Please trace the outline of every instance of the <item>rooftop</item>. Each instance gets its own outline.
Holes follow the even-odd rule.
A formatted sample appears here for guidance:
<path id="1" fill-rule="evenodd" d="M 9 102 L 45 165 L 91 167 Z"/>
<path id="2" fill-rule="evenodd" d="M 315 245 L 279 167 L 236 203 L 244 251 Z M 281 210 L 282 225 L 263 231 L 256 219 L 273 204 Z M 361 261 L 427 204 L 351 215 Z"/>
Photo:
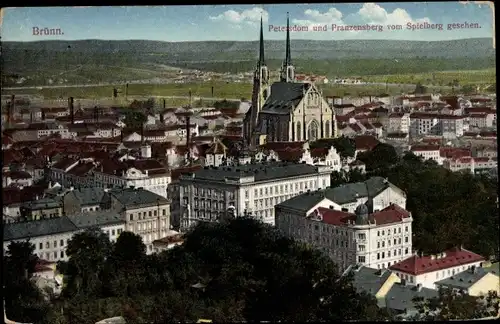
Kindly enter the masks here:
<path id="1" fill-rule="evenodd" d="M 278 179 L 297 177 L 301 176 L 317 174 L 320 167 L 311 165 L 285 162 L 267 162 L 269 163 L 255 164 L 248 164 L 237 166 L 207 167 L 194 172 L 192 175 L 193 179 L 198 180 L 203 180 L 213 182 L 219 182 L 223 183 L 227 180 L 238 180 L 249 177 L 254 177 L 254 182 L 267 181 Z"/>
<path id="2" fill-rule="evenodd" d="M 434 284 L 448 287 L 460 289 L 468 289 L 478 282 L 491 272 L 481 267 L 474 267 L 464 271 L 445 279 L 436 282 Z M 498 278 L 498 274 L 490 273 L 493 275 Z"/>
<path id="3" fill-rule="evenodd" d="M 109 195 L 113 197 L 120 202 L 123 206 L 128 207 L 134 207 L 140 205 L 151 205 L 165 204 L 169 201 L 163 197 L 145 189 L 141 188 L 127 188 L 125 189 L 113 189 L 108 192 Z"/>
<path id="4" fill-rule="evenodd" d="M 53 208 L 57 208 L 62 207 L 62 203 L 59 199 L 49 198 L 42 198 L 44 199 L 39 199 L 23 203 L 21 206 L 22 207 L 32 210 L 36 210 Z"/>
<path id="5" fill-rule="evenodd" d="M 91 211 L 93 212 L 80 213 L 67 216 L 78 228 L 84 228 L 96 226 L 102 226 L 120 224 L 125 222 L 120 215 L 121 214 L 111 211 Z"/>
<path id="6" fill-rule="evenodd" d="M 368 197 L 374 197 L 384 190 L 390 187 L 404 194 L 405 193 L 382 177 L 373 177 L 363 182 L 351 183 L 333 188 L 328 188 L 320 190 L 308 192 L 291 198 L 277 205 L 277 206 L 304 211 L 308 211 L 325 198 L 340 205 L 352 202 L 356 202 L 359 198 Z"/>
<path id="7" fill-rule="evenodd" d="M 390 269 L 414 275 L 419 275 L 445 269 L 486 260 L 481 256 L 462 248 L 455 248 L 444 252 L 444 256 L 439 257 L 431 255 L 427 256 L 422 256 L 414 255 L 391 266 Z"/>
<path id="8" fill-rule="evenodd" d="M 62 233 L 77 231 L 78 227 L 67 217 L 62 216 L 54 218 L 22 222 L 4 224 L 3 232 L 4 236 L 3 240 L 6 241 L 18 240 L 36 237 L 52 235 Z"/>

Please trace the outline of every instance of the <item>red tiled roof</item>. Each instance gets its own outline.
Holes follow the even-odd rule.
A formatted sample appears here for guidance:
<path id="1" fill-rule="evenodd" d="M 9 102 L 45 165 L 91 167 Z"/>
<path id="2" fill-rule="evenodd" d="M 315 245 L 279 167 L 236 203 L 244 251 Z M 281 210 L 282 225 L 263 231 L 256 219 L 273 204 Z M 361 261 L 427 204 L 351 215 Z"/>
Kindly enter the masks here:
<path id="1" fill-rule="evenodd" d="M 440 115 L 437 114 L 420 112 L 415 112 L 417 113 L 412 113 L 410 116 L 410 118 L 415 119 L 434 119 L 439 118 Z"/>
<path id="2" fill-rule="evenodd" d="M 493 109 L 485 107 L 479 107 L 475 108 L 465 108 L 465 113 L 469 114 L 474 113 L 481 113 L 492 114 L 497 113 Z"/>
<path id="3" fill-rule="evenodd" d="M 34 200 L 37 196 L 42 197 L 44 193 L 45 188 L 41 186 L 32 186 L 28 187 L 24 187 L 22 190 L 17 188 L 3 188 L 2 193 L 2 204 L 5 206 Z"/>
<path id="4" fill-rule="evenodd" d="M 349 127 L 354 131 L 357 133 L 357 132 L 361 132 L 361 130 L 362 130 L 360 126 L 355 123 L 352 123 L 347 126 Z"/>
<path id="5" fill-rule="evenodd" d="M 356 150 L 371 150 L 377 145 L 380 143 L 374 136 L 368 135 L 359 135 L 355 137 L 355 142 Z"/>
<path id="6" fill-rule="evenodd" d="M 368 219 L 372 222 L 376 222 L 377 225 L 386 225 L 401 222 L 405 218 L 410 217 L 410 213 L 397 205 L 393 204 L 381 210 L 373 213 L 369 215 Z M 318 210 L 322 216 L 324 223 L 337 226 L 342 226 L 347 224 L 356 220 L 356 215 L 352 213 L 330 209 L 328 208 L 319 207 Z"/>
<path id="7" fill-rule="evenodd" d="M 440 149 L 441 148 L 437 145 L 414 145 L 411 147 L 411 151 L 415 152 L 422 151 L 439 151 Z"/>
<path id="8" fill-rule="evenodd" d="M 302 149 L 305 142 L 303 141 L 299 141 L 301 142 L 268 142 L 262 145 L 261 146 L 262 149 L 269 150 L 282 150 L 286 148 L 292 149 L 297 148 L 298 148 Z"/>
<path id="9" fill-rule="evenodd" d="M 278 156 L 281 161 L 294 162 L 299 162 L 302 157 L 304 153 L 304 152 L 302 148 L 293 148 L 287 147 L 284 149 L 280 149 L 274 150 Z"/>
<path id="10" fill-rule="evenodd" d="M 441 270 L 485 260 L 483 257 L 467 250 L 458 248 L 454 248 L 445 252 L 445 256 L 441 258 L 437 258 L 433 260 L 431 256 L 422 256 L 414 255 L 409 258 L 390 266 L 389 270 L 398 271 L 414 275 L 419 275 Z"/>

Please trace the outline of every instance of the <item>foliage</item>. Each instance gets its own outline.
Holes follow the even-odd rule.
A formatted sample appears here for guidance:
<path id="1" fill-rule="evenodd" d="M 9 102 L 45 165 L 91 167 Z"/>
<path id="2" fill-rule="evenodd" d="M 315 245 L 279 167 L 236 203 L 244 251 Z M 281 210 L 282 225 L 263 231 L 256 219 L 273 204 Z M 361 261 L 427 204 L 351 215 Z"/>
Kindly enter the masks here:
<path id="1" fill-rule="evenodd" d="M 428 90 L 427 87 L 423 86 L 420 82 L 418 82 L 415 87 L 415 91 L 414 91 L 416 95 L 419 95 L 427 93 Z"/>
<path id="2" fill-rule="evenodd" d="M 20 322 L 42 322 L 49 310 L 49 305 L 44 299 L 41 293 L 34 284 L 30 280 L 34 271 L 37 261 L 37 257 L 33 253 L 35 249 L 34 245 L 27 241 L 20 242 L 11 242 L 8 247 L 3 259 L 3 281 L 5 304 L 7 318 Z"/>
<path id="3" fill-rule="evenodd" d="M 320 148 L 324 148 L 328 149 L 333 146 L 338 152 L 342 159 L 346 159 L 349 157 L 354 157 L 356 149 L 354 139 L 343 136 L 337 138 L 331 139 L 320 139 L 314 142 L 310 143 L 310 149 Z"/>
<path id="4" fill-rule="evenodd" d="M 216 101 L 213 105 L 214 108 L 219 109 L 235 109 L 235 110 L 239 108 L 239 105 L 240 103 L 236 101 L 228 101 L 224 99 L 225 100 L 220 101 Z"/>
<path id="5" fill-rule="evenodd" d="M 355 168 L 354 169 L 350 169 L 347 173 L 343 170 L 339 171 L 334 171 L 331 175 L 331 183 L 330 187 L 334 188 L 346 183 L 352 183 L 361 182 L 366 180 L 366 174 L 362 173 L 361 169 Z"/>
<path id="6" fill-rule="evenodd" d="M 357 159 L 365 163 L 367 171 L 371 171 L 379 169 L 387 168 L 395 164 L 399 161 L 399 157 L 394 147 L 388 144 L 384 143 L 379 143 L 371 151 L 363 152 L 358 154 Z"/>
<path id="7" fill-rule="evenodd" d="M 147 118 L 144 113 L 136 111 L 130 111 L 126 113 L 125 118 L 123 121 L 127 127 L 132 128 L 142 128 L 143 124 L 147 121 Z"/>
<path id="8" fill-rule="evenodd" d="M 417 296 L 414 300 L 416 308 L 419 312 L 413 320 L 440 321 L 475 319 L 495 316 L 499 313 L 498 296 L 495 291 L 490 291 L 487 296 L 476 297 L 454 291 L 450 289 L 440 289 L 438 297 L 427 299 Z"/>
<path id="9" fill-rule="evenodd" d="M 15 308 L 9 298 L 8 314 L 19 315 L 16 319 L 56 324 L 77 323 L 94 323 L 101 319 L 121 315 L 130 323 L 192 322 L 200 318 L 209 318 L 215 322 L 270 321 L 334 321 L 368 319 L 379 320 L 388 319 L 387 314 L 379 309 L 374 298 L 364 294 L 358 294 L 352 286 L 350 277 L 340 277 L 336 267 L 327 256 L 320 251 L 284 237 L 275 229 L 252 218 L 242 217 L 223 223 L 201 224 L 186 234 L 184 245 L 162 253 L 148 255 L 140 236 L 127 232 L 122 233 L 115 244 L 110 243 L 105 234 L 99 230 L 91 229 L 74 236 L 68 243 L 68 261 L 59 263 L 59 270 L 64 273 L 65 283 L 61 297 L 50 306 L 31 299 L 25 290 L 18 289 L 16 297 L 23 293 L 23 303 L 30 303 L 29 307 Z M 35 306 L 44 311 L 34 314 L 30 312 Z M 26 256 L 25 251 L 18 256 Z M 24 279 L 18 275 L 17 280 Z"/>

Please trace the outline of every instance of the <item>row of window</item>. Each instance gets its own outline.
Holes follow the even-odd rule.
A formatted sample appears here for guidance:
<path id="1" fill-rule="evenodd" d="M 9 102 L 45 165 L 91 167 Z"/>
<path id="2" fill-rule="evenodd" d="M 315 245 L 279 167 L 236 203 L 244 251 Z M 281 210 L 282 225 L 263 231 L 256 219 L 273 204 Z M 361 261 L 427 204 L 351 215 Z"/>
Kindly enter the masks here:
<path id="1" fill-rule="evenodd" d="M 158 215 L 158 210 L 152 210 L 154 211 L 144 212 L 139 212 L 138 211 L 136 220 L 143 220 L 147 218 L 145 217 L 157 217 Z M 166 216 L 167 214 L 167 210 L 162 208 L 161 213 L 162 216 Z M 134 213 L 130 213 L 129 216 L 130 221 L 133 221 L 134 219 Z"/>
<path id="2" fill-rule="evenodd" d="M 386 234 L 389 235 L 391 234 L 391 231 L 389 230 L 387 230 L 387 232 L 384 230 L 380 230 L 382 231 L 377 231 L 377 235 L 378 237 L 386 235 Z M 396 228 L 393 229 L 393 234 L 401 233 L 401 227 L 398 227 L 396 231 Z M 407 226 L 405 226 L 405 232 L 407 232 L 409 231 L 409 227 Z"/>
<path id="3" fill-rule="evenodd" d="M 384 259 L 386 256 L 385 257 L 385 252 L 377 253 L 377 260 Z M 393 255 L 393 256 L 402 255 L 402 249 L 398 249 L 397 251 L 395 248 Z M 409 248 L 405 248 L 404 255 L 410 254 L 409 253 Z M 387 251 L 387 252 L 387 258 L 391 258 L 391 251 Z"/>
<path id="4" fill-rule="evenodd" d="M 378 242 L 377 243 L 377 248 L 385 248 L 385 241 L 380 241 Z M 394 238 L 393 245 L 402 244 L 402 242 L 401 238 L 395 239 L 397 238 Z M 409 243 L 409 237 L 407 236 L 405 236 L 405 243 Z M 388 247 L 391 246 L 391 240 L 387 240 L 387 245 Z"/>
<path id="5" fill-rule="evenodd" d="M 295 191 L 304 190 L 309 188 L 314 190 L 317 186 L 316 180 L 311 180 L 309 181 L 305 181 L 295 182 L 295 184 L 287 184 L 271 187 L 262 188 L 258 189 L 254 189 L 254 198 L 261 197 L 267 197 L 270 195 L 274 195 L 292 192 L 295 186 Z M 245 189 L 245 199 L 249 199 L 249 191 Z M 323 179 L 323 187 L 326 187 L 326 181 L 327 180 Z"/>

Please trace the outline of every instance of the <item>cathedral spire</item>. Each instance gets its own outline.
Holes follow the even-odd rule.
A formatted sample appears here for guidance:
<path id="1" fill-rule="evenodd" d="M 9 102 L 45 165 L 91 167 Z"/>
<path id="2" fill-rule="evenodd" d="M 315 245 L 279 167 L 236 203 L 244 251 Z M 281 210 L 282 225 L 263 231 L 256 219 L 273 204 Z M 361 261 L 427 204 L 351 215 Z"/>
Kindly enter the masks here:
<path id="1" fill-rule="evenodd" d="M 286 53 L 284 65 L 287 66 L 291 66 L 291 57 L 290 38 L 290 29 L 289 18 L 289 14 L 287 11 L 287 21 L 286 40 Z"/>
<path id="2" fill-rule="evenodd" d="M 263 20 L 261 16 L 260 27 L 260 32 L 259 51 L 259 66 L 263 66 L 265 65 L 264 46 L 263 26 Z"/>
<path id="3" fill-rule="evenodd" d="M 291 52 L 290 29 L 289 18 L 289 14 L 287 11 L 287 20 L 286 37 L 286 41 L 285 58 L 282 65 L 280 76 L 280 81 L 283 82 L 294 82 L 295 80 L 295 71 L 291 61 Z"/>

